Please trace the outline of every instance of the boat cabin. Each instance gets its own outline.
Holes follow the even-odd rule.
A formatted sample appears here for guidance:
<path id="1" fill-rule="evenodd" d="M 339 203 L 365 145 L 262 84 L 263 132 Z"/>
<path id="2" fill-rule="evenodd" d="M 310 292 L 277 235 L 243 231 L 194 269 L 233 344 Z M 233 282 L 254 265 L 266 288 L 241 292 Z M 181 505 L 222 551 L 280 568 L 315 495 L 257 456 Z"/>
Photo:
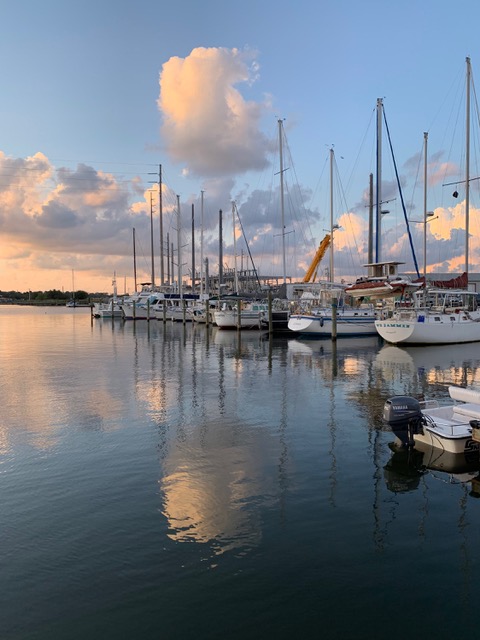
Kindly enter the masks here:
<path id="1" fill-rule="evenodd" d="M 362 265 L 368 269 L 366 278 L 363 280 L 370 280 L 374 279 L 385 280 L 391 280 L 395 279 L 399 277 L 398 270 L 398 266 L 404 264 L 403 262 L 391 261 L 383 262 L 373 263 Z"/>

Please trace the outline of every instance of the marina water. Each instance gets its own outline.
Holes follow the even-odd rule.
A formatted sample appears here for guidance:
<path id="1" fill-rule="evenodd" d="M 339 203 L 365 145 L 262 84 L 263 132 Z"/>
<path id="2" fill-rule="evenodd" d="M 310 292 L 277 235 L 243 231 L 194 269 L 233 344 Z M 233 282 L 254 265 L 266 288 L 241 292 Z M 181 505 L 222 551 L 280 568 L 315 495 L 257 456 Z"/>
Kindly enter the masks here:
<path id="1" fill-rule="evenodd" d="M 478 631 L 480 489 L 475 478 L 478 466 L 456 473 L 429 457 L 391 451 L 394 436 L 381 420 L 386 398 L 400 394 L 447 397 L 447 384 L 480 385 L 480 345 L 402 349 L 385 345 L 376 337 L 331 341 L 265 337 L 257 331 L 239 333 L 178 323 L 91 320 L 89 309 L 1 307 L 0 312 L 0 384 L 2 408 L 0 422 L 0 638 L 4 640 L 189 639 L 324 638 L 355 639 L 446 638 Z"/>

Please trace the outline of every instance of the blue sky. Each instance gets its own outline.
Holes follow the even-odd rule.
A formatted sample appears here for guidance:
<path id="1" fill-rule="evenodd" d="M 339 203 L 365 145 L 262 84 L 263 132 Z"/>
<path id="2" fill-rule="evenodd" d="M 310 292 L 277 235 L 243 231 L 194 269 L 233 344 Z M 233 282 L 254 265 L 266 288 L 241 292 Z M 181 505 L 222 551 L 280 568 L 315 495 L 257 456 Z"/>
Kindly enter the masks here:
<path id="1" fill-rule="evenodd" d="M 187 222 L 192 202 L 198 210 L 200 190 L 205 190 L 207 252 L 211 257 L 211 271 L 215 271 L 217 209 L 229 210 L 231 198 L 235 199 L 262 271 L 280 273 L 278 206 L 260 213 L 254 194 L 278 191 L 275 148 L 278 117 L 283 119 L 288 143 L 288 180 L 293 194 L 298 181 L 297 223 L 305 225 L 289 238 L 289 274 L 301 276 L 329 224 L 326 160 L 333 143 L 344 202 L 339 196 L 335 216 L 339 221 L 348 209 L 363 217 L 361 202 L 373 164 L 374 111 L 377 98 L 382 96 L 408 204 L 417 202 L 414 215 L 419 216 L 423 186 L 408 173 L 422 149 L 424 130 L 429 132 L 429 156 L 460 165 L 460 154 L 454 159 L 447 128 L 457 126 L 457 139 L 462 128 L 452 104 L 465 73 L 465 56 L 471 56 L 474 75 L 480 56 L 478 38 L 479 3 L 432 1 L 337 2 L 208 1 L 153 2 L 149 1 L 31 1 L 0 4 L 0 66 L 2 90 L 0 105 L 0 196 L 0 222 L 3 239 L 0 255 L 0 290 L 69 288 L 72 268 L 79 288 L 109 291 L 112 271 L 132 281 L 131 230 L 134 226 L 147 254 L 149 221 L 148 188 L 159 163 L 170 195 L 165 198 L 167 210 L 179 193 Z M 448 190 L 432 183 L 429 195 L 430 209 L 445 208 L 448 214 L 432 224 L 431 253 L 436 270 L 461 270 L 462 239 L 451 231 L 461 225 Z M 172 60 L 177 57 L 182 74 L 196 49 L 213 53 L 208 73 L 198 66 L 197 86 L 188 90 L 185 74 L 176 103 L 192 118 L 165 129 L 166 112 L 159 105 L 161 72 L 169 73 L 168 95 L 172 98 L 176 76 Z M 365 227 L 356 219 L 348 233 L 343 219 L 336 262 L 340 277 L 353 277 L 361 269 Z M 218 109 L 221 81 L 242 111 L 243 129 L 227 136 Z M 407 261 L 398 197 L 387 227 L 400 228 L 386 243 Z M 104 173 L 116 184 L 116 196 L 109 203 L 94 197 L 98 184 L 105 194 Z M 76 203 L 71 185 L 89 177 L 96 174 L 83 201 Z M 474 243 L 471 257 L 473 270 L 480 270 L 480 256 Z M 165 227 L 174 235 L 174 222 L 165 211 Z M 391 164 L 382 173 L 386 183 L 393 179 Z M 13 165 L 22 186 L 10 180 Z M 36 154 L 42 154 L 41 160 L 27 163 Z M 471 233 L 477 237 L 480 231 L 472 224 Z M 420 262 L 422 240 L 417 239 Z M 148 258 L 140 268 L 148 272 Z"/>

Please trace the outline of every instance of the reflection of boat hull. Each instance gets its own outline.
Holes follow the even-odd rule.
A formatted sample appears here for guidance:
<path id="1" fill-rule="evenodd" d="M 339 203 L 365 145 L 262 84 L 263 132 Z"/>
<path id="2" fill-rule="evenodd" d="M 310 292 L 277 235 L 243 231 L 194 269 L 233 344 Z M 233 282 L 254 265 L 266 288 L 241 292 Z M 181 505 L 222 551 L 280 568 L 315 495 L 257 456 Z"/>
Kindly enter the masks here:
<path id="1" fill-rule="evenodd" d="M 456 474 L 466 473 L 480 470 L 480 455 L 478 446 L 471 448 L 465 448 L 463 452 L 455 453 L 446 450 L 433 447 L 427 443 L 417 440 L 415 444 L 415 449 L 424 453 L 423 464 L 429 468 Z"/>
<path id="2" fill-rule="evenodd" d="M 325 355 L 325 353 L 331 353 L 334 348 L 337 353 L 353 353 L 358 354 L 367 351 L 376 351 L 380 343 L 380 338 L 376 335 L 368 336 L 357 336 L 338 344 L 331 341 L 325 340 L 321 337 L 317 339 L 310 337 L 295 339 L 288 339 L 288 351 L 296 355 Z"/>
<path id="3" fill-rule="evenodd" d="M 455 454 L 423 444 L 417 443 L 414 449 L 406 448 L 398 438 L 394 442 L 388 443 L 393 455 L 384 467 L 384 474 L 387 486 L 391 491 L 398 493 L 416 490 L 419 485 L 421 477 L 429 470 L 437 471 L 451 474 L 460 482 L 470 482 L 477 478 L 480 471 L 480 459 L 477 451 L 472 454 Z"/>

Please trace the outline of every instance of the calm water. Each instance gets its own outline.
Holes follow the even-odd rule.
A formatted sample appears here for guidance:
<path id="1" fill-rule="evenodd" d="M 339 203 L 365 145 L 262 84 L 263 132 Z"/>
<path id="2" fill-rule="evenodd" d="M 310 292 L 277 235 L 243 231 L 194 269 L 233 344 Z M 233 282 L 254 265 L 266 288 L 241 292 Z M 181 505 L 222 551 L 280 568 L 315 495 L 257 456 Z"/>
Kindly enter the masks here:
<path id="1" fill-rule="evenodd" d="M 275 339 L 271 344 L 256 332 L 240 334 L 178 324 L 91 322 L 88 310 L 0 307 L 0 639 L 179 639 L 334 638 L 345 639 L 450 638 L 478 632 L 480 490 L 471 475 L 455 473 L 434 456 L 404 458 L 392 453 L 393 436 L 380 421 L 385 398 L 400 393 L 446 396 L 446 384 L 480 384 L 480 345 L 408 349 L 386 347 L 376 338 L 340 340 L 334 350 L 330 341 Z"/>

